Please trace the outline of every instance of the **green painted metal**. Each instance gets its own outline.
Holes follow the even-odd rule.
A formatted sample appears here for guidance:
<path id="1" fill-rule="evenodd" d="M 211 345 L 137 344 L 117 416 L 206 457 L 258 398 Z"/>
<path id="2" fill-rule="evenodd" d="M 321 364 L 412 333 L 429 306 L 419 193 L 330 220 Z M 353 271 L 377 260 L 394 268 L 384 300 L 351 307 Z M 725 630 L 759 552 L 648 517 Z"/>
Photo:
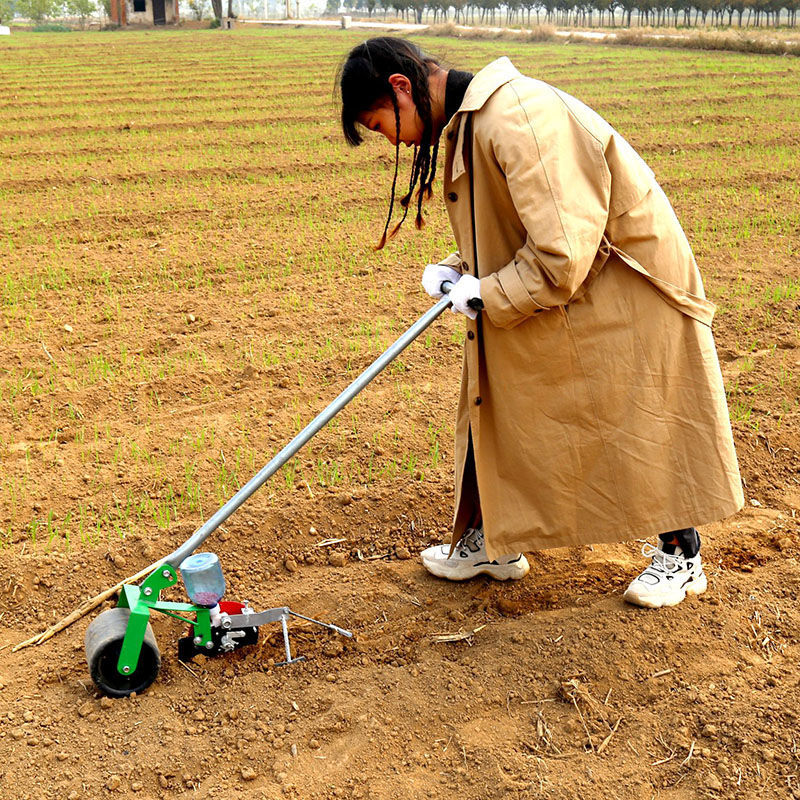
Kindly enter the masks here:
<path id="1" fill-rule="evenodd" d="M 121 675 L 131 675 L 137 667 L 150 614 L 153 610 L 175 617 L 194 626 L 194 635 L 200 639 L 198 646 L 205 646 L 211 643 L 211 631 L 210 610 L 190 603 L 160 601 L 160 592 L 176 584 L 178 580 L 177 572 L 171 565 L 163 564 L 146 577 L 140 586 L 123 585 L 117 606 L 130 609 L 130 614 L 118 661 L 117 668 Z M 176 612 L 190 613 L 196 615 L 194 620 L 179 616 Z"/>

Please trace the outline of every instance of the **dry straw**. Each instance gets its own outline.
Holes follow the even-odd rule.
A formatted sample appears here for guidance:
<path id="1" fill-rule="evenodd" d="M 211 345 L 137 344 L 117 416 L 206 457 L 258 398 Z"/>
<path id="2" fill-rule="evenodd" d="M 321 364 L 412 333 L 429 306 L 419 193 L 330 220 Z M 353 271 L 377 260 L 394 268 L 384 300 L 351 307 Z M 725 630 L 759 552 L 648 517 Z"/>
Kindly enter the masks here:
<path id="1" fill-rule="evenodd" d="M 432 36 L 447 36 L 465 39 L 490 40 L 502 40 L 520 42 L 543 42 L 562 41 L 574 43 L 603 44 L 744 52 L 780 55 L 800 56 L 800 41 L 776 38 L 775 32 L 713 31 L 698 31 L 690 33 L 677 32 L 673 33 L 658 32 L 650 29 L 607 32 L 601 37 L 594 31 L 592 36 L 584 35 L 581 31 L 559 32 L 551 25 L 540 25 L 531 29 L 489 28 L 472 28 L 448 23 L 429 28 L 421 33 Z"/>
<path id="2" fill-rule="evenodd" d="M 485 40 L 504 40 L 522 42 L 535 42 L 554 41 L 558 38 L 554 27 L 549 25 L 540 25 L 531 29 L 521 30 L 502 28 L 474 28 L 455 25 L 453 22 L 430 27 L 420 33 L 433 36 L 449 36 L 457 38 Z"/>

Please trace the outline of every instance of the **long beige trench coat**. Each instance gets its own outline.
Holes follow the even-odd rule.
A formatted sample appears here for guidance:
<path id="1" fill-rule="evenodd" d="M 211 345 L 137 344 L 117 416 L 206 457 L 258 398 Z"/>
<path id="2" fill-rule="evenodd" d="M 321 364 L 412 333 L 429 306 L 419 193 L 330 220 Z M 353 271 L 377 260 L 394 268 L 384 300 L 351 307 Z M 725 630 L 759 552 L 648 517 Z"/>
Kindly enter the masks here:
<path id="1" fill-rule="evenodd" d="M 511 552 L 630 539 L 706 523 L 732 514 L 742 506 L 743 498 L 723 385 L 710 327 L 715 307 L 706 299 L 696 261 L 672 208 L 647 165 L 609 124 L 579 101 L 545 83 L 522 76 L 505 57 L 483 68 L 471 81 L 462 104 L 445 129 L 446 153 L 444 194 L 459 251 L 444 261 L 480 278 L 485 311 L 467 325 L 456 435 L 456 501 L 454 531 L 456 541 L 475 513 L 479 496 L 489 557 Z"/>

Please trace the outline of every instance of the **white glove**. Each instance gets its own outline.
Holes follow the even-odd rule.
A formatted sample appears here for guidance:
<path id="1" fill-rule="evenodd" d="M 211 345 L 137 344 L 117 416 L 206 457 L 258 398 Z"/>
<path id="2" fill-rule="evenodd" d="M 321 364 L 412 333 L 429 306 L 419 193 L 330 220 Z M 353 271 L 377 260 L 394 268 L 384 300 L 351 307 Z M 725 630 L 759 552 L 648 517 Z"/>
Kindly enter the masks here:
<path id="1" fill-rule="evenodd" d="M 424 270 L 421 282 L 426 292 L 435 299 L 443 297 L 441 286 L 442 282 L 449 281 L 455 284 L 461 277 L 461 273 L 453 268 L 443 264 L 428 264 Z"/>
<path id="2" fill-rule="evenodd" d="M 470 300 L 476 300 L 481 301 L 481 297 L 480 280 L 472 275 L 464 274 L 451 290 L 449 296 L 452 303 L 452 311 L 455 313 L 461 313 L 473 320 L 477 318 L 478 312 L 476 309 L 470 308 L 468 304 Z"/>

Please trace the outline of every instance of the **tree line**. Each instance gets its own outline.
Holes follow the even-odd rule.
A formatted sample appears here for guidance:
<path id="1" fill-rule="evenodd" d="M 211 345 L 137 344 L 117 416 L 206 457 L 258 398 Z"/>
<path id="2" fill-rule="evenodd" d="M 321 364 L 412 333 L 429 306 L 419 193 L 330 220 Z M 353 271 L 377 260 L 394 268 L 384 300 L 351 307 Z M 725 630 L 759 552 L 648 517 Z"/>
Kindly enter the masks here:
<path id="1" fill-rule="evenodd" d="M 6 24 L 16 16 L 23 17 L 35 23 L 39 23 L 46 19 L 52 19 L 67 16 L 78 19 L 82 26 L 98 12 L 98 3 L 93 0 L 0 0 L 0 23 Z M 110 0 L 100 0 L 99 7 L 105 9 L 107 16 L 110 12 Z"/>
<path id="2" fill-rule="evenodd" d="M 663 27 L 731 26 L 756 27 L 785 25 L 796 27 L 800 0 L 503 0 L 481 0 L 471 3 L 466 0 L 390 0 L 384 3 L 379 0 L 352 0 L 345 13 L 362 14 L 369 16 L 392 14 L 410 22 L 454 23 L 468 25 L 547 25 L 582 26 L 630 26 L 634 20 L 639 25 Z M 328 0 L 326 14 L 337 14 L 342 10 L 337 0 Z"/>

